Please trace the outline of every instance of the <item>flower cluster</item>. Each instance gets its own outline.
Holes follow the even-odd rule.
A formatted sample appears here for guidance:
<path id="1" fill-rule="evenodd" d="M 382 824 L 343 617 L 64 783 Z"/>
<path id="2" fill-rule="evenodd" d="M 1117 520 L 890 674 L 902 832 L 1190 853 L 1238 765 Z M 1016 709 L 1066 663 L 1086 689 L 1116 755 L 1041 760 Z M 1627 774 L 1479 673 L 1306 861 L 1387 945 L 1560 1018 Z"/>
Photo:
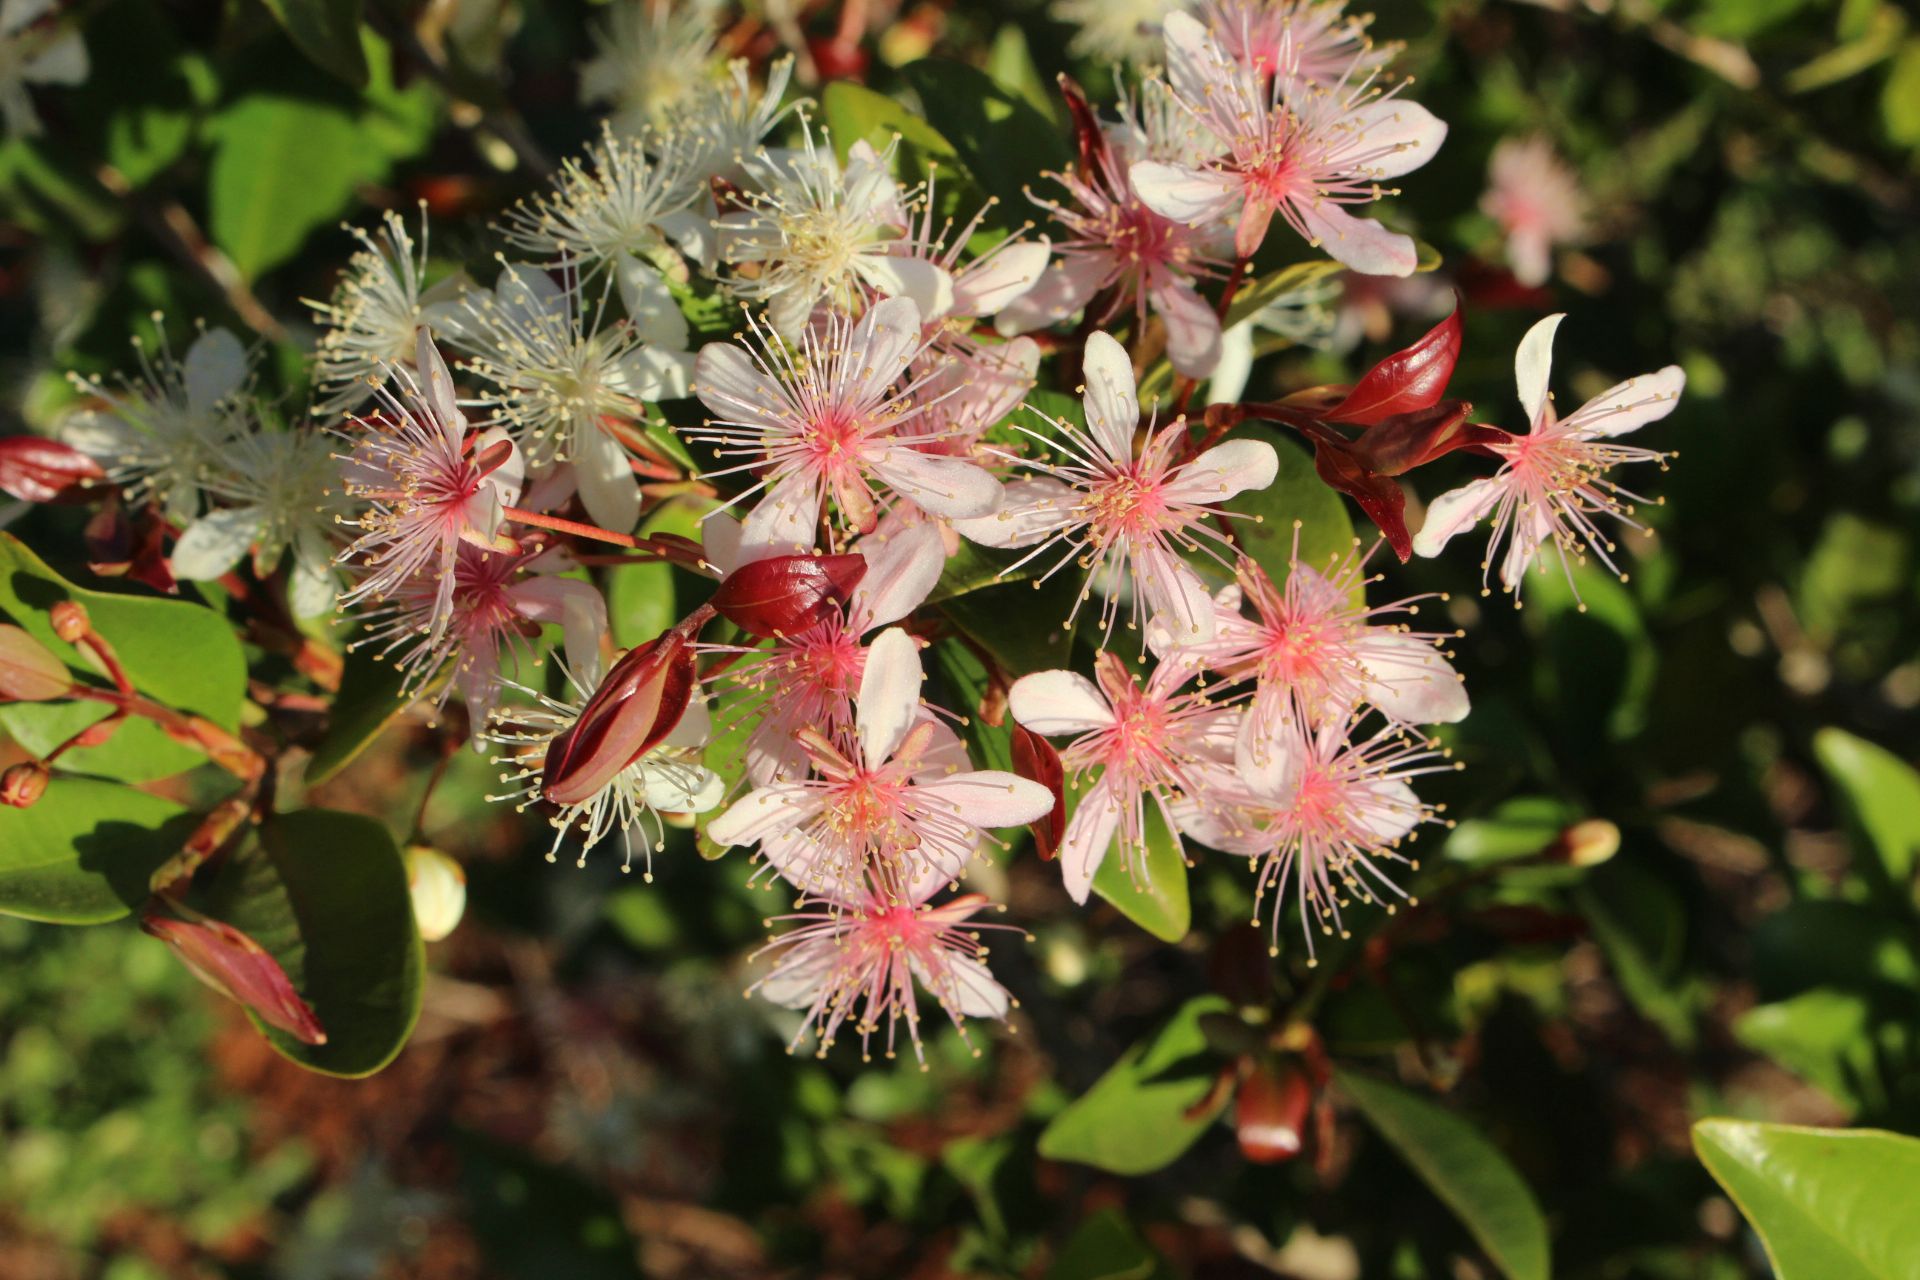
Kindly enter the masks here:
<path id="1" fill-rule="evenodd" d="M 1434 732 L 1470 709 L 1433 594 L 1370 602 L 1380 544 L 1429 556 L 1483 518 L 1494 526 L 1484 570 L 1516 593 L 1529 566 L 1620 565 L 1607 521 L 1638 528 L 1639 496 L 1610 478 L 1617 465 L 1668 458 L 1616 438 L 1667 414 L 1683 389 L 1678 368 L 1627 381 L 1560 418 L 1546 388 L 1556 315 L 1529 332 L 1517 356 L 1524 431 L 1475 424 L 1445 390 L 1462 342 L 1458 313 L 1351 384 L 1244 403 L 1255 323 L 1304 338 L 1335 270 L 1410 277 L 1421 255 L 1377 208 L 1447 135 L 1339 0 L 1209 0 L 1187 8 L 1125 6 L 1080 41 L 1163 64 L 1126 82 L 1110 120 L 1065 82 L 1079 156 L 1019 215 L 966 195 L 968 177 L 910 182 L 906 138 L 835 139 L 788 98 L 789 60 L 720 63 L 718 5 L 612 7 L 580 91 L 613 111 L 596 140 L 502 218 L 492 287 L 428 259 L 428 235 L 389 213 L 320 304 L 311 424 L 286 426 L 259 405 L 247 350 L 221 329 L 144 360 L 140 379 L 87 383 L 66 435 L 122 506 L 150 522 L 177 578 L 251 578 L 304 619 L 339 606 L 361 651 L 398 668 L 402 692 L 503 766 L 503 801 L 542 812 L 574 861 L 610 840 L 651 871 L 669 825 L 696 826 L 710 848 L 750 847 L 757 878 L 798 896 L 752 990 L 802 1014 L 795 1041 L 853 1030 L 866 1048 L 921 1050 L 920 992 L 953 1021 L 1006 1017 L 1014 1002 L 985 966 L 977 863 L 1028 825 L 1075 903 L 1151 887 L 1158 849 L 1247 858 L 1261 918 L 1297 907 L 1309 953 L 1362 903 L 1398 904 L 1419 829 L 1444 820 L 1413 784 L 1455 764 Z M 1274 486 L 1286 460 L 1258 421 L 1291 430 L 1313 450 L 1319 478 L 1354 499 L 1385 536 L 1318 553 Z M 615 646 L 600 570 L 650 560 L 711 584 L 710 597 L 644 644 Z M 1504 194 L 1491 204 L 1529 281 L 1576 230 L 1565 191 L 1528 205 L 1520 157 L 1495 163 Z M 1014 621 L 1057 640 L 1054 663 L 977 641 L 950 601 L 976 589 L 1036 602 Z M 1233 309 L 1276 222 L 1329 259 Z M 1498 468 L 1434 499 L 1416 538 L 1406 527 L 1408 473 L 1453 452 Z M 985 692 L 965 699 L 926 678 L 933 649 L 986 667 Z M 1012 771 L 978 767 L 982 745 L 1011 738 Z M 699 514 L 692 536 L 659 531 L 667 510 Z"/>

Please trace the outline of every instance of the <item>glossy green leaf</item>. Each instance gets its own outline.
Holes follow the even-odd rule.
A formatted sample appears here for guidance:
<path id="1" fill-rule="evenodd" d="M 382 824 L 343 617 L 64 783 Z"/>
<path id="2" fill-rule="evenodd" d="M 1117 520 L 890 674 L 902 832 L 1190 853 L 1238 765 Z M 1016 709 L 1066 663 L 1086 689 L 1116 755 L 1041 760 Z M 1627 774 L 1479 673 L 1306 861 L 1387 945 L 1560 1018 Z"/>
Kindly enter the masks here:
<path id="1" fill-rule="evenodd" d="M 1093 891 L 1153 936 L 1167 942 L 1177 942 L 1186 935 L 1191 925 L 1189 873 L 1178 844 L 1155 806 L 1148 805 L 1145 829 L 1147 849 L 1145 876 L 1136 884 L 1118 852 L 1110 851 L 1093 878 Z"/>
<path id="2" fill-rule="evenodd" d="M 1047 1275 L 1047 1280 L 1158 1280 L 1171 1274 L 1162 1258 L 1116 1209 L 1104 1209 L 1085 1220 L 1064 1245 Z"/>
<path id="3" fill-rule="evenodd" d="M 1851 1115 L 1910 1115 L 1920 1099 L 1920 1000 L 1822 986 L 1781 1001 L 1754 1006 L 1733 1022 L 1734 1035 L 1744 1044 L 1826 1092 Z"/>
<path id="4" fill-rule="evenodd" d="M 1187 1150 L 1228 1103 L 1228 1090 L 1212 1096 L 1220 1062 L 1208 1049 L 1201 1023 L 1204 1014 L 1227 1011 L 1227 1001 L 1215 995 L 1188 1001 L 1161 1030 L 1131 1047 L 1086 1093 L 1055 1116 L 1040 1136 L 1037 1150 L 1044 1158 L 1088 1164 L 1118 1174 L 1141 1174 L 1163 1168 Z"/>
<path id="5" fill-rule="evenodd" d="M 1555 840 L 1566 827 L 1580 818 L 1580 810 L 1558 799 L 1541 796 L 1523 796 L 1503 801 L 1484 817 L 1463 820 L 1446 838 L 1443 851 L 1448 860 L 1479 865 L 1533 856 Z"/>
<path id="6" fill-rule="evenodd" d="M 1002 222 L 1024 223 L 1028 206 L 1022 189 L 1038 182 L 1044 171 L 1062 169 L 1073 159 L 1064 135 L 1049 118 L 1024 99 L 995 83 L 987 74 L 963 63 L 927 58 L 907 65 L 902 71 L 920 99 L 927 121 L 950 143 L 985 194 L 999 198 L 997 217 Z"/>
<path id="7" fill-rule="evenodd" d="M 1920 38 L 1910 38 L 1900 47 L 1883 87 L 1881 99 L 1882 118 L 1887 135 L 1895 143 L 1913 148 L 1920 148 Z"/>
<path id="8" fill-rule="evenodd" d="M 255 1021 L 280 1053 L 306 1068 L 326 1074 L 351 1077 L 370 1075 L 393 1060 L 411 1033 L 420 1009 L 425 954 L 415 923 L 404 861 L 385 827 L 370 818 L 321 808 L 272 816 L 217 872 L 206 890 L 206 913 L 247 933 L 277 960 L 327 1032 L 327 1043 L 313 1047 Z"/>
<path id="9" fill-rule="evenodd" d="M 262 0 L 304 54 L 317 65 L 355 88 L 364 86 L 368 79 L 368 68 L 361 44 L 360 29 L 361 0 Z"/>
<path id="10" fill-rule="evenodd" d="M 1470 1121 L 1400 1087 L 1368 1076 L 1341 1070 L 1335 1076 L 1340 1089 L 1364 1117 L 1451 1210 L 1508 1280 L 1551 1280 L 1548 1226 L 1534 1194 L 1504 1155 Z"/>
<path id="11" fill-rule="evenodd" d="M 1920 1186 L 1920 1140 L 1876 1130 L 1828 1130 L 1714 1118 L 1700 1121 L 1693 1126 L 1694 1150 L 1761 1237 L 1777 1280 L 1911 1280 L 1920 1252 L 1920 1216 L 1913 1212 L 1911 1189 Z"/>
<path id="12" fill-rule="evenodd" d="M 611 632 L 616 646 L 630 647 L 656 637 L 674 624 L 680 616 L 677 606 L 673 567 L 665 562 L 621 565 L 608 571 L 606 596 Z M 682 495 L 668 500 L 649 514 L 638 531 L 643 535 L 670 533 L 698 542 L 700 538 L 699 517 L 716 505 L 711 500 L 693 495 Z"/>
<path id="13" fill-rule="evenodd" d="M 1329 279 L 1344 269 L 1340 264 L 1329 259 L 1319 259 L 1289 265 L 1246 284 L 1237 291 L 1226 313 L 1222 327 L 1231 327 L 1296 290 L 1307 288 Z"/>
<path id="14" fill-rule="evenodd" d="M 148 897 L 150 873 L 178 851 L 199 822 L 196 816 L 177 804 L 119 784 L 89 779 L 55 777 L 38 803 L 24 810 L 0 806 L 0 913 L 51 923 L 96 924 L 123 918 Z"/>
<path id="15" fill-rule="evenodd" d="M 1910 902 L 1910 884 L 1920 852 L 1920 772 L 1884 748 L 1835 728 L 1824 728 L 1814 736 L 1814 752 L 1826 774 L 1838 791 L 1859 864 L 1870 854 L 1869 877 L 1897 903 Z"/>
<path id="16" fill-rule="evenodd" d="M 1920 959 L 1909 920 L 1857 903 L 1827 900 L 1798 901 L 1763 918 L 1753 931 L 1752 977 L 1764 998 L 1778 999 L 1822 984 L 1859 990 L 1878 987 L 1904 992 L 1920 987 Z"/>
<path id="17" fill-rule="evenodd" d="M 1005 581 L 945 599 L 939 607 L 949 620 L 987 653 L 1012 677 L 1066 666 L 1071 655 L 1073 630 L 1066 620 L 1074 612 L 1075 598 L 1082 588 L 1084 573 L 1071 566 L 1036 588 L 1035 581 Z M 1081 612 L 1097 618 L 1098 600 L 1093 598 L 1081 606 Z M 1076 626 L 1084 620 L 1076 616 Z"/>
<path id="18" fill-rule="evenodd" d="M 309 784 L 321 783 L 338 773 L 405 711 L 412 701 L 401 694 L 405 676 L 392 661 L 377 661 L 371 646 L 363 646 L 349 651 L 345 658 L 340 688 L 333 700 L 326 728 L 308 763 L 306 775 Z"/>
<path id="19" fill-rule="evenodd" d="M 82 664 L 73 647 L 55 637 L 47 615 L 53 604 L 70 599 L 86 607 L 94 629 L 113 646 L 136 690 L 172 708 L 201 715 L 226 730 L 236 729 L 246 682 L 246 664 L 232 626 L 215 611 L 184 601 L 89 590 L 67 582 L 14 536 L 0 533 L 0 612 L 76 669 L 87 672 L 97 685 L 106 683 L 99 672 Z M 63 755 L 60 766 L 71 771 L 108 775 L 124 782 L 144 782 L 181 772 L 205 761 L 201 753 L 173 741 L 146 720 L 125 723 L 108 743 Z M 69 703 L 0 706 L 0 723 L 29 751 L 44 755 L 79 730 L 109 714 L 101 703 Z"/>
<path id="20" fill-rule="evenodd" d="M 838 159 L 844 164 L 852 144 L 863 140 L 881 152 L 897 136 L 901 139 L 900 174 L 917 179 L 925 176 L 929 160 L 938 164 L 940 172 L 971 181 L 955 148 L 928 120 L 882 94 L 849 81 L 837 80 L 827 85 L 822 96 L 822 113 L 831 134 Z"/>
<path id="21" fill-rule="evenodd" d="M 1064 104 L 1052 84 L 1038 69 L 1024 33 L 1018 24 L 1010 22 L 1002 25 L 996 33 L 988 53 L 985 69 L 995 82 L 1033 107 L 1061 130 L 1066 126 Z"/>

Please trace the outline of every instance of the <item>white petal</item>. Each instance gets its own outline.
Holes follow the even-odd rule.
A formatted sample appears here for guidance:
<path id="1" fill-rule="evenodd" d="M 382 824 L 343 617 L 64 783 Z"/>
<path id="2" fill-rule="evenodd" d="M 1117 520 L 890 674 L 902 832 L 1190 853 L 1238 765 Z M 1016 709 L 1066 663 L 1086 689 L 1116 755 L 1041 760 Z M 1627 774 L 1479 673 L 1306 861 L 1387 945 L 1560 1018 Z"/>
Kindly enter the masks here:
<path id="1" fill-rule="evenodd" d="M 1110 848 L 1121 817 L 1119 804 L 1113 790 L 1103 779 L 1084 795 L 1068 824 L 1059 852 L 1064 884 L 1073 901 L 1084 904 L 1089 896 L 1093 879 Z"/>
<path id="2" fill-rule="evenodd" d="M 296 618 L 315 618 L 325 616 L 333 610 L 340 585 L 331 570 L 329 561 L 323 552 L 317 557 L 304 553 L 296 546 L 289 587 L 289 605 Z"/>
<path id="3" fill-rule="evenodd" d="M 1495 478 L 1480 478 L 1441 495 L 1428 506 L 1425 521 L 1413 541 L 1413 549 L 1423 557 L 1436 557 L 1451 538 L 1476 524 L 1492 510 L 1501 497 L 1504 488 Z"/>
<path id="4" fill-rule="evenodd" d="M 952 312 L 967 317 L 983 317 L 993 315 L 1032 289 L 1045 271 L 1051 252 L 1050 244 L 1044 240 L 1012 244 L 1002 248 L 984 261 L 971 265 L 954 278 Z"/>
<path id="5" fill-rule="evenodd" d="M 743 520 L 740 553 L 742 563 L 772 555 L 792 554 L 813 549 L 821 496 L 817 481 L 806 473 L 798 473 L 782 481 L 764 495 Z"/>
<path id="6" fill-rule="evenodd" d="M 1395 97 L 1369 103 L 1356 109 L 1349 118 L 1357 127 L 1367 149 L 1390 146 L 1397 148 L 1392 154 L 1367 161 L 1366 166 L 1371 175 L 1382 178 L 1398 177 L 1418 169 L 1432 159 L 1447 135 L 1448 126 L 1419 104 Z"/>
<path id="7" fill-rule="evenodd" d="M 1192 569 L 1171 552 L 1144 548 L 1136 552 L 1134 567 L 1154 619 L 1170 632 L 1176 645 L 1204 643 L 1214 637 L 1214 618 L 1213 603 L 1205 585 Z"/>
<path id="8" fill-rule="evenodd" d="M 1099 251 L 1077 251 L 1062 254 L 1042 275 L 1036 284 L 1000 311 L 995 326 L 999 333 L 1009 336 L 1047 327 L 1066 319 L 1086 306 L 1106 281 L 1116 264 L 1113 254 Z"/>
<path id="9" fill-rule="evenodd" d="M 993 977 L 986 966 L 972 957 L 950 951 L 941 953 L 941 963 L 946 972 L 944 978 L 922 977 L 923 984 L 939 998 L 951 1012 L 962 1017 L 1004 1019 L 1011 1006 L 1011 998 L 1006 989 Z"/>
<path id="10" fill-rule="evenodd" d="M 1556 313 L 1543 319 L 1530 328 L 1517 349 L 1515 361 L 1517 389 L 1530 428 L 1537 428 L 1540 424 L 1549 401 L 1549 384 L 1552 360 L 1552 345 L 1557 329 L 1565 317 L 1564 313 Z"/>
<path id="11" fill-rule="evenodd" d="M 639 399 L 652 401 L 683 398 L 690 393 L 696 357 L 690 353 L 661 345 L 644 345 L 624 355 L 608 374 L 608 384 Z"/>
<path id="12" fill-rule="evenodd" d="M 931 320 L 942 318 L 953 307 L 954 289 L 952 276 L 943 268 L 927 260 L 877 252 L 857 254 L 853 264 L 855 272 L 868 284 L 889 297 L 913 301 L 922 319 Z"/>
<path id="13" fill-rule="evenodd" d="M 791 831 L 808 821 L 821 807 L 818 789 L 801 783 L 779 783 L 756 789 L 735 802 L 728 810 L 708 824 L 707 835 L 721 846 L 753 844 Z"/>
<path id="14" fill-rule="evenodd" d="M 1054 670 L 1030 674 L 1017 680 L 1009 691 L 1009 707 L 1018 723 L 1035 733 L 1045 736 L 1075 735 L 1114 724 L 1114 716 L 1106 698 L 1095 683 L 1079 673 L 1065 670 Z"/>
<path id="15" fill-rule="evenodd" d="M 589 669 L 598 667 L 601 639 L 608 634 L 609 627 L 604 598 L 590 582 L 548 574 L 532 574 L 507 589 L 507 597 L 515 611 L 530 620 L 562 625 L 568 665 L 578 679 L 585 680 Z"/>
<path id="16" fill-rule="evenodd" d="M 196 581 L 216 580 L 236 565 L 262 532 L 265 524 L 265 511 L 259 506 L 214 510 L 200 517 L 187 526 L 176 543 L 169 559 L 172 571 L 177 578 Z"/>
<path id="17" fill-rule="evenodd" d="M 809 1009 L 825 990 L 840 956 L 839 948 L 833 939 L 824 938 L 794 945 L 785 952 L 767 975 L 753 986 L 752 992 L 781 1007 L 793 1009 Z"/>
<path id="18" fill-rule="evenodd" d="M 745 348 L 732 343 L 711 343 L 700 349 L 694 365 L 694 392 L 711 412 L 750 423 L 760 416 L 779 412 L 786 403 L 779 384 L 762 371 Z"/>
<path id="19" fill-rule="evenodd" d="M 1219 318 L 1214 309 L 1190 284 L 1175 278 L 1151 289 L 1150 298 L 1153 309 L 1166 323 L 1168 356 L 1176 371 L 1184 377 L 1202 379 L 1214 374 L 1222 356 L 1222 332 Z"/>
<path id="20" fill-rule="evenodd" d="M 1356 217 L 1329 199 L 1311 203 L 1297 202 L 1293 206 L 1314 243 L 1335 260 L 1362 274 L 1402 277 L 1410 276 L 1418 265 L 1418 251 L 1411 237 L 1393 232 L 1374 221 Z"/>
<path id="21" fill-rule="evenodd" d="M 575 425 L 574 451 L 571 457 L 582 501 L 588 513 L 601 527 L 620 533 L 630 532 L 638 523 L 640 511 L 639 488 L 625 449 L 595 422 L 589 420 Z"/>
<path id="22" fill-rule="evenodd" d="M 85 81 L 89 72 L 89 58 L 80 33 L 68 30 L 21 67 L 20 78 L 31 82 L 76 85 Z"/>
<path id="23" fill-rule="evenodd" d="M 872 306 L 856 326 L 849 340 L 851 349 L 860 355 L 860 367 L 848 387 L 848 396 L 864 400 L 877 398 L 898 379 L 922 344 L 922 311 L 912 299 L 891 297 Z"/>
<path id="24" fill-rule="evenodd" d="M 247 374 L 246 350 L 234 334 L 222 327 L 207 331 L 193 342 L 183 362 L 183 378 L 189 409 L 198 414 L 205 414 L 220 401 L 239 389 Z"/>
<path id="25" fill-rule="evenodd" d="M 63 442 L 95 459 L 118 462 L 120 455 L 137 447 L 141 433 L 123 420 L 111 414 L 91 409 L 79 409 L 62 419 L 59 428 L 59 437 Z"/>
<path id="26" fill-rule="evenodd" d="M 1204 24 L 1187 12 L 1178 10 L 1167 15 L 1161 24 L 1169 81 L 1176 94 L 1196 103 L 1205 101 L 1209 89 L 1227 63 L 1226 57 Z"/>
<path id="27" fill-rule="evenodd" d="M 881 633 L 868 648 L 867 658 L 856 701 L 856 733 L 866 768 L 877 769 L 889 759 L 918 717 L 923 671 L 917 643 L 903 629 L 891 628 Z"/>
<path id="28" fill-rule="evenodd" d="M 922 604 L 940 578 L 946 559 L 941 531 L 936 524 L 924 523 L 906 528 L 883 541 L 872 536 L 862 540 L 859 549 L 867 562 L 867 572 L 853 592 L 848 619 L 857 634 L 901 619 Z"/>
<path id="29" fill-rule="evenodd" d="M 1163 490 L 1168 499 L 1183 502 L 1212 505 L 1244 491 L 1259 491 L 1271 486 L 1277 474 L 1277 455 L 1271 445 L 1263 441 L 1242 439 L 1226 441 L 1214 446 L 1180 469 Z"/>
<path id="30" fill-rule="evenodd" d="M 1657 372 L 1627 380 L 1595 397 L 1565 421 L 1565 425 L 1576 428 L 1590 437 L 1612 437 L 1625 434 L 1668 415 L 1676 405 L 1685 385 L 1685 372 L 1677 366 L 1669 366 Z"/>
<path id="31" fill-rule="evenodd" d="M 984 517 L 1000 508 L 1003 500 L 1001 485 L 990 473 L 970 461 L 921 453 L 911 447 L 901 446 L 887 449 L 872 465 L 873 471 L 899 493 L 933 515 L 951 518 Z"/>
<path id="32" fill-rule="evenodd" d="M 1408 636 L 1370 632 L 1361 647 L 1360 660 L 1369 678 L 1368 698 L 1388 716 L 1407 725 L 1454 723 L 1466 718 L 1470 708 L 1465 686 L 1445 656 L 1431 643 Z"/>
<path id="33" fill-rule="evenodd" d="M 1050 477 L 1028 477 L 1007 482 L 1003 487 L 1004 503 L 1000 511 L 977 518 L 952 520 L 952 527 L 966 538 L 982 545 L 1004 549 L 1028 546 L 1075 522 L 1074 512 L 1078 501 L 1076 490 Z"/>
<path id="34" fill-rule="evenodd" d="M 1208 404 L 1234 403 L 1242 398 L 1249 380 L 1254 360 L 1254 321 L 1250 318 L 1233 326 L 1220 335 L 1218 360 L 1213 369 L 1207 387 Z"/>
<path id="35" fill-rule="evenodd" d="M 944 811 L 949 811 L 970 826 L 982 829 L 1025 825 L 1051 812 L 1053 801 L 1052 792 L 1043 785 L 1004 771 L 979 770 L 959 773 L 918 784 L 913 790 L 921 797 L 933 797 Z"/>
<path id="36" fill-rule="evenodd" d="M 1224 218 L 1233 207 L 1241 192 L 1239 181 L 1229 175 L 1215 171 L 1157 161 L 1141 161 L 1132 165 L 1128 175 L 1142 203 L 1157 214 L 1174 222 L 1190 225 L 1213 222 Z"/>
<path id="37" fill-rule="evenodd" d="M 466 421 L 457 406 L 453 383 L 449 369 L 434 343 L 428 328 L 421 326 L 416 333 L 416 372 L 423 398 L 430 411 L 440 423 L 462 428 Z"/>
<path id="38" fill-rule="evenodd" d="M 622 301 L 638 335 L 645 342 L 662 346 L 673 351 L 686 351 L 688 343 L 688 325 L 659 271 L 630 253 L 623 253 L 615 260 L 614 269 Z"/>
<path id="39" fill-rule="evenodd" d="M 1354 825 L 1357 834 L 1371 836 L 1376 848 L 1390 845 L 1404 836 L 1420 823 L 1421 806 L 1417 795 L 1407 783 L 1395 779 L 1365 784 L 1364 789 L 1368 794 L 1368 802 L 1355 806 Z"/>
<path id="40" fill-rule="evenodd" d="M 1095 440 L 1112 461 L 1122 464 L 1131 463 L 1133 436 L 1139 424 L 1140 413 L 1133 367 L 1124 347 L 1107 333 L 1096 331 L 1087 340 L 1083 367 L 1084 387 L 1083 402 L 1088 425 Z"/>
<path id="41" fill-rule="evenodd" d="M 717 806 L 725 791 L 725 783 L 717 774 L 700 766 L 678 763 L 666 765 L 644 759 L 637 764 L 644 781 L 647 802 L 655 808 L 667 812 L 704 813 Z"/>

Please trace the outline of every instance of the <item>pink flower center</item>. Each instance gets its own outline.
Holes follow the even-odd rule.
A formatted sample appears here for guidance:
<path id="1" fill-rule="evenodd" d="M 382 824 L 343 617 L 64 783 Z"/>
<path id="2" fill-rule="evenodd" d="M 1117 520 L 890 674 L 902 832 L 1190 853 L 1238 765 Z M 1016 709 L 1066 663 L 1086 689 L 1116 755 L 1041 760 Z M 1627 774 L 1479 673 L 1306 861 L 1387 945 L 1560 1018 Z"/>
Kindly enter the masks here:
<path id="1" fill-rule="evenodd" d="M 1171 519 L 1161 483 L 1142 477 L 1134 468 L 1095 483 L 1089 494 L 1091 536 L 1094 544 L 1103 547 L 1119 539 L 1149 538 L 1177 522 Z"/>
<path id="2" fill-rule="evenodd" d="M 895 778 L 892 770 L 870 771 L 862 770 L 853 776 L 832 786 L 829 791 L 827 825 L 834 834 L 852 848 L 896 849 L 901 847 L 906 828 L 901 819 L 901 794 L 904 789 L 903 781 Z"/>
<path id="3" fill-rule="evenodd" d="M 866 652 L 859 639 L 836 621 L 830 621 L 795 639 L 784 658 L 789 678 L 803 689 L 806 695 L 829 700 L 852 696 L 865 669 Z"/>

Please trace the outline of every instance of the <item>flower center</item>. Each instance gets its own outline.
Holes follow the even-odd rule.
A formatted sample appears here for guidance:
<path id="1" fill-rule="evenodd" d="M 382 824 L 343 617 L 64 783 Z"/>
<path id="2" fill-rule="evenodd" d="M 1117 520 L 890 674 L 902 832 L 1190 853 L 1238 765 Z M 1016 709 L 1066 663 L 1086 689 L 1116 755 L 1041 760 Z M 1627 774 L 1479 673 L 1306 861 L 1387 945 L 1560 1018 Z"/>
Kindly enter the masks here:
<path id="1" fill-rule="evenodd" d="M 1158 532 L 1169 525 L 1168 511 L 1161 486 L 1145 481 L 1131 469 L 1097 483 L 1088 495 L 1090 533 L 1096 546 L 1105 546 L 1117 539 L 1146 537 Z"/>

